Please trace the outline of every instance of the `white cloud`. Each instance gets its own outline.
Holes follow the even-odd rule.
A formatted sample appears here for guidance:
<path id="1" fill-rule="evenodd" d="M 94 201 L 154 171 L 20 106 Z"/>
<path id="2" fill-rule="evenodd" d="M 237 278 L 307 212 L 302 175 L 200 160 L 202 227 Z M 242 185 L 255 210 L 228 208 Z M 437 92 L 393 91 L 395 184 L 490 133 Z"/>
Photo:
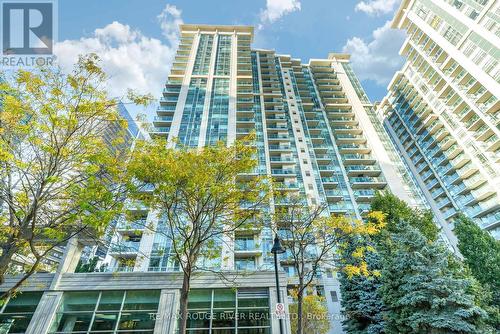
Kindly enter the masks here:
<path id="1" fill-rule="evenodd" d="M 355 7 L 355 11 L 361 11 L 367 14 L 372 15 L 381 15 L 391 13 L 395 8 L 402 0 L 369 0 L 367 1 L 362 1 L 357 3 Z"/>
<path id="2" fill-rule="evenodd" d="M 351 61 L 353 68 L 360 80 L 373 80 L 380 85 L 387 85 L 396 71 L 402 67 L 403 62 L 403 58 L 397 54 L 405 38 L 404 32 L 390 28 L 390 21 L 387 21 L 384 26 L 377 28 L 372 34 L 373 40 L 369 42 L 365 42 L 362 38 L 356 37 L 349 39 L 343 48 L 343 52 L 351 54 Z"/>
<path id="3" fill-rule="evenodd" d="M 159 24 L 166 41 L 145 36 L 138 30 L 133 29 L 128 25 L 115 21 L 102 28 L 96 29 L 90 37 L 83 37 L 77 40 L 65 40 L 56 44 L 55 48 L 58 64 L 66 71 L 70 71 L 80 54 L 95 53 L 101 58 L 103 68 L 109 76 L 108 86 L 107 88 L 111 96 L 123 96 L 128 88 L 134 89 L 141 93 L 150 93 L 154 96 L 159 96 L 172 62 L 179 39 L 177 25 L 182 22 L 181 11 L 174 6 L 167 5 L 158 18 Z"/>
<path id="4" fill-rule="evenodd" d="M 285 15 L 286 15 L 295 11 L 301 11 L 301 4 L 299 0 L 266 0 L 266 9 L 261 11 L 260 16 L 261 25 L 267 23 L 272 23 L 278 20 Z"/>
<path id="5" fill-rule="evenodd" d="M 175 46 L 177 46 L 179 39 L 179 25 L 184 23 L 181 17 L 182 11 L 173 5 L 167 4 L 162 12 L 157 16 L 162 32 L 163 36 Z"/>

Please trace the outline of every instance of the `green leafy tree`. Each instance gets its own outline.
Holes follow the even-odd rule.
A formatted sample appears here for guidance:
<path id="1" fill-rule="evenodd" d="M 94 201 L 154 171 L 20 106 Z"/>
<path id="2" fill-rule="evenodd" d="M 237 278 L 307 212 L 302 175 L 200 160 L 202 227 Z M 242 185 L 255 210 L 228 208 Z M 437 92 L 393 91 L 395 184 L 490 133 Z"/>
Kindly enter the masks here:
<path id="1" fill-rule="evenodd" d="M 378 193 L 372 204 L 372 210 L 381 210 L 386 216 L 387 225 L 381 232 L 370 237 L 355 240 L 359 243 L 373 246 L 375 252 L 369 253 L 364 257 L 370 271 L 380 270 L 381 275 L 367 278 L 360 276 L 349 279 L 344 275 L 341 276 L 341 285 L 344 313 L 347 317 L 343 324 L 348 333 L 410 333 L 429 332 L 453 332 L 457 329 L 436 328 L 424 329 L 412 326 L 409 317 L 412 313 L 432 322 L 432 317 L 436 314 L 442 315 L 442 309 L 429 307 L 425 303 L 412 305 L 408 300 L 416 301 L 415 296 L 420 293 L 432 301 L 442 302 L 444 306 L 451 301 L 450 296 L 463 296 L 467 302 L 466 307 L 478 306 L 488 312 L 490 317 L 476 316 L 464 320 L 479 332 L 488 334 L 491 330 L 490 325 L 498 314 L 498 310 L 490 306 L 491 293 L 472 278 L 460 260 L 436 243 L 438 230 L 432 221 L 432 217 L 428 212 L 412 208 L 390 193 Z M 439 295 L 439 290 L 433 291 L 432 286 L 441 281 L 447 282 L 443 289 L 446 293 Z M 357 263 L 356 259 L 349 256 L 348 252 L 342 257 L 342 261 Z M 408 229 L 413 229 L 415 239 L 408 236 Z M 433 250 L 437 253 L 431 256 L 429 249 Z M 436 267 L 430 266 L 426 258 Z M 465 323 L 457 320 L 456 324 Z M 429 285 L 424 284 L 428 279 Z M 420 249 L 425 250 L 425 254 Z M 420 314 L 415 312 L 420 310 Z"/>
<path id="2" fill-rule="evenodd" d="M 179 322 L 179 332 L 184 333 L 186 329 L 188 296 L 191 279 L 196 271 L 203 270 L 202 262 L 220 257 L 221 253 L 220 244 L 233 237 L 235 229 L 247 227 L 259 221 L 260 207 L 267 197 L 268 182 L 261 177 L 243 178 L 239 175 L 253 171 L 257 164 L 255 157 L 256 151 L 254 145 L 249 145 L 253 138 L 247 138 L 243 141 L 239 141 L 228 147 L 222 142 L 201 149 L 184 147 L 168 148 L 165 141 L 138 142 L 129 166 L 130 175 L 134 180 L 133 184 L 146 184 L 153 187 L 151 191 L 143 191 L 141 186 L 131 188 L 131 196 L 164 215 L 166 228 L 157 228 L 155 233 L 162 233 L 171 243 L 171 253 L 183 273 L 183 281 L 180 295 Z"/>
<path id="3" fill-rule="evenodd" d="M 366 253 L 365 260 L 369 270 L 376 273 L 382 271 L 383 257 L 382 251 L 389 245 L 390 233 L 398 230 L 397 226 L 400 221 L 411 221 L 412 225 L 421 231 L 428 239 L 433 240 L 437 239 L 438 229 L 432 220 L 432 216 L 429 212 L 409 207 L 407 203 L 388 192 L 377 193 L 371 204 L 371 210 L 384 214 L 385 227 L 378 233 L 371 236 L 352 240 L 350 247 L 371 247 L 374 251 Z M 373 275 L 369 277 L 359 276 L 349 277 L 342 273 L 340 278 L 343 303 L 343 312 L 347 319 L 343 323 L 345 330 L 349 333 L 385 333 L 385 321 L 383 316 L 386 311 L 380 289 L 382 284 L 380 275 Z M 359 260 L 351 255 L 350 251 L 342 253 L 341 262 L 357 264 Z"/>
<path id="4" fill-rule="evenodd" d="M 325 298 L 314 294 L 308 294 L 303 297 L 303 313 L 306 315 L 303 320 L 303 332 L 309 334 L 325 334 L 329 332 L 330 328 L 330 323 L 328 313 L 328 309 Z M 298 333 L 298 317 L 295 316 L 298 311 L 297 295 L 296 291 L 292 291 L 291 295 L 295 302 L 289 305 L 289 311 L 292 316 L 291 319 L 291 327 L 292 333 Z"/>
<path id="5" fill-rule="evenodd" d="M 351 247 L 350 241 L 357 237 L 368 236 L 378 233 L 385 224 L 383 215 L 372 212 L 369 219 L 365 222 L 328 214 L 327 206 L 309 206 L 303 202 L 303 198 L 288 196 L 277 201 L 287 201 L 287 206 L 281 209 L 277 209 L 274 217 L 278 227 L 283 235 L 283 242 L 290 259 L 293 263 L 295 274 L 297 278 L 296 290 L 297 310 L 297 334 L 308 333 L 304 326 L 304 314 L 303 304 L 306 291 L 312 288 L 315 283 L 315 279 L 322 270 L 335 266 L 338 270 L 344 272 L 348 277 L 360 275 L 367 276 L 371 274 L 364 259 L 367 247 Z M 339 253 L 348 252 L 357 259 L 356 263 L 337 263 Z"/>
<path id="6" fill-rule="evenodd" d="M 122 129 L 127 124 L 119 118 L 117 110 L 118 100 L 109 98 L 103 88 L 106 82 L 106 76 L 99 66 L 99 59 L 94 54 L 80 58 L 71 74 L 63 74 L 59 69 L 46 68 L 33 71 L 18 70 L 11 79 L 0 82 L 0 284 L 4 283 L 4 278 L 18 258 L 27 259 L 16 263 L 23 266 L 21 279 L 3 296 L 8 296 L 43 265 L 44 261 L 54 248 L 65 244 L 69 238 L 84 234 L 97 237 L 120 209 L 119 183 L 124 165 L 106 141 L 105 137 L 110 124 L 122 124 Z M 123 141 L 123 137 L 118 131 L 115 138 L 117 144 Z M 144 102 L 143 97 L 135 96 L 136 101 Z"/>
<path id="7" fill-rule="evenodd" d="M 454 231 L 458 239 L 458 247 L 464 258 L 464 261 L 471 270 L 472 275 L 481 283 L 489 287 L 499 295 L 495 298 L 498 298 L 497 303 L 500 303 L 500 241 L 496 240 L 487 232 L 483 230 L 472 221 L 464 216 L 461 216 L 456 223 Z"/>
<path id="8" fill-rule="evenodd" d="M 429 242 L 423 234 L 405 222 L 401 222 L 395 226 L 398 232 L 391 233 L 387 248 L 383 252 L 383 268 L 381 274 L 382 285 L 379 290 L 387 310 L 385 314 L 386 322 L 386 333 L 478 333 L 478 327 L 485 315 L 484 311 L 474 303 L 474 296 L 468 292 L 472 282 L 464 278 L 456 278 L 450 268 L 448 251 L 439 242 Z"/>
<path id="9" fill-rule="evenodd" d="M 97 264 L 99 259 L 98 257 L 93 257 L 88 260 L 89 261 L 84 262 L 81 260 L 79 261 L 75 270 L 76 273 L 85 273 L 92 272 L 96 271 Z"/>
<path id="10" fill-rule="evenodd" d="M 433 220 L 432 212 L 428 210 L 422 210 L 415 208 L 411 208 L 407 203 L 390 193 L 379 192 L 376 195 L 371 204 L 371 210 L 383 212 L 386 216 L 387 225 L 385 229 L 386 231 L 391 232 L 397 231 L 397 225 L 400 221 L 404 221 L 416 228 L 429 240 L 433 241 L 437 239 L 439 231 L 439 229 Z M 386 237 L 381 235 L 381 239 Z"/>
<path id="11" fill-rule="evenodd" d="M 458 239 L 458 247 L 464 258 L 464 262 L 470 270 L 470 274 L 476 278 L 481 283 L 482 287 L 477 287 L 478 292 L 477 294 L 481 299 L 481 303 L 489 315 L 490 320 L 489 323 L 498 330 L 500 330 L 500 251 L 500 242 L 496 240 L 487 232 L 483 230 L 472 221 L 465 216 L 461 215 L 455 225 L 455 233 Z"/>

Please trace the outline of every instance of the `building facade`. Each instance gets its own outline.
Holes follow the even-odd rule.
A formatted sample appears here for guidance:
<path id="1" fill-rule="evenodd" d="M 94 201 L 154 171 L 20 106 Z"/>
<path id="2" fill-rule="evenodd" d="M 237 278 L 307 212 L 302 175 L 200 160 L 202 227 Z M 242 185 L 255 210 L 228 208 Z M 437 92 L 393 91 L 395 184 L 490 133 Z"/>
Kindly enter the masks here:
<path id="1" fill-rule="evenodd" d="M 432 0 L 403 1 L 392 23 L 393 28 L 405 29 L 407 36 L 400 53 L 406 57 L 406 62 L 401 70 L 396 73 L 388 88 L 388 94 L 379 105 L 378 114 L 391 137 L 441 224 L 453 230 L 453 223 L 460 212 L 471 218 L 481 227 L 500 239 L 500 113 L 500 2 L 492 0 Z"/>
<path id="2" fill-rule="evenodd" d="M 252 27 L 232 26 L 182 25 L 180 44 L 165 87 L 150 135 L 157 138 L 164 138 L 167 145 L 174 145 L 174 141 L 190 147 L 201 147 L 223 141 L 228 145 L 255 132 L 259 166 L 249 174 L 241 175 L 242 179 L 265 175 L 274 179 L 279 190 L 287 194 L 286 198 L 275 199 L 268 205 L 271 211 L 289 205 L 287 198 L 298 194 L 310 205 L 327 204 L 330 213 L 361 219 L 377 190 L 390 190 L 412 205 L 425 206 L 414 182 L 377 117 L 375 111 L 350 66 L 349 55 L 331 53 L 326 59 L 312 59 L 306 64 L 287 55 L 279 55 L 271 50 L 256 50 L 251 48 L 253 33 Z M 115 272 L 174 272 L 179 269 L 170 252 L 169 240 L 162 231 L 162 217 L 142 206 L 131 203 L 129 210 L 139 217 L 135 222 L 124 222 L 118 229 L 107 257 L 108 270 Z M 272 230 L 269 225 L 260 229 L 237 231 L 233 240 L 222 245 L 220 259 L 206 264 L 219 270 L 243 272 L 255 272 L 272 270 Z M 332 333 L 339 333 L 341 326 L 340 298 L 339 283 L 334 273 L 326 272 L 315 282 L 315 293 L 325 296 L 332 316 Z M 289 284 L 293 284 L 294 268 L 287 254 L 283 254 L 281 267 L 287 274 Z M 189 327 L 198 330 L 209 330 L 214 327 Z M 270 222 L 276 229 L 280 232 L 279 222 Z"/>
<path id="3" fill-rule="evenodd" d="M 291 204 L 286 199 L 299 194 L 308 205 L 327 205 L 329 213 L 362 219 L 376 191 L 389 190 L 413 206 L 426 207 L 424 194 L 420 192 L 406 164 L 399 155 L 351 68 L 348 54 L 331 53 L 325 59 L 312 59 L 306 64 L 288 55 L 280 55 L 271 50 L 252 49 L 253 28 L 245 26 L 182 25 L 179 47 L 160 101 L 150 136 L 165 139 L 166 146 L 178 142 L 191 147 L 201 147 L 223 141 L 228 144 L 255 132 L 259 165 L 253 172 L 241 176 L 242 180 L 261 175 L 273 177 L 277 188 L 289 196 L 269 201 L 269 211 Z M 25 289 L 24 300 L 11 299 L 0 311 L 0 318 L 7 333 L 21 332 L 32 333 L 93 333 L 99 329 L 108 333 L 175 333 L 175 316 L 181 283 L 178 265 L 171 255 L 169 241 L 161 231 L 165 223 L 162 215 L 136 203 L 127 203 L 127 208 L 138 219 L 134 221 L 120 220 L 117 224 L 104 262 L 107 266 L 106 272 L 73 273 L 82 248 L 77 240 L 73 240 L 56 274 L 37 275 Z M 272 317 L 276 294 L 271 250 L 274 227 L 281 233 L 279 222 L 271 222 L 258 229 L 236 231 L 234 239 L 221 245 L 221 258 L 205 265 L 235 277 L 232 290 L 217 275 L 201 274 L 194 281 L 188 307 L 191 315 L 214 314 L 252 314 L 260 319 L 239 318 L 221 321 L 219 317 L 188 320 L 188 333 L 219 333 L 260 334 L 279 333 L 277 319 Z M 341 296 L 336 272 L 325 270 L 314 282 L 314 293 L 325 296 L 332 324 L 330 333 L 342 333 Z M 295 272 L 288 253 L 281 255 L 281 295 L 286 298 L 288 285 L 293 286 Z M 285 319 L 285 332 L 290 334 L 290 322 Z"/>
<path id="4" fill-rule="evenodd" d="M 143 131 L 138 125 L 126 107 L 124 103 L 119 102 L 117 106 L 117 110 L 121 121 L 126 122 L 126 126 L 114 121 L 109 123 L 103 132 L 103 138 L 108 148 L 121 159 L 128 159 L 129 152 L 134 148 L 136 141 L 145 138 Z M 95 240 L 92 240 L 92 244 L 84 248 L 82 253 L 81 262 L 83 264 L 90 262 L 94 259 L 102 261 L 107 255 L 115 227 L 118 222 L 114 221 L 110 225 L 107 232 L 103 238 L 95 245 Z"/>

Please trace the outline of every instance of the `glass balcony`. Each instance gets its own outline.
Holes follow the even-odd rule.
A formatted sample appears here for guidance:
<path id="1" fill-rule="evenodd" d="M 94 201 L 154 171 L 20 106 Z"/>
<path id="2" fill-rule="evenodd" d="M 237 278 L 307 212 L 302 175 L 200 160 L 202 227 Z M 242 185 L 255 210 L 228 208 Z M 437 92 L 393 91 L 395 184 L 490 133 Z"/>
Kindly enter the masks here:
<path id="1" fill-rule="evenodd" d="M 237 251 L 252 251 L 256 250 L 256 244 L 254 239 L 252 238 L 237 238 L 235 239 L 234 250 Z"/>
<path id="2" fill-rule="evenodd" d="M 120 220 L 117 225 L 117 229 L 120 230 L 133 231 L 138 230 L 142 230 L 146 227 L 147 223 L 147 222 L 146 218 L 143 218 L 130 222 L 124 219 Z"/>
<path id="3" fill-rule="evenodd" d="M 235 266 L 236 270 L 241 271 L 252 271 L 256 269 L 255 259 L 236 259 L 235 262 Z"/>
<path id="4" fill-rule="evenodd" d="M 169 132 L 170 131 L 170 127 L 153 127 L 151 131 L 153 133 L 160 133 L 165 134 Z"/>
<path id="5" fill-rule="evenodd" d="M 123 241 L 119 242 L 119 243 L 111 245 L 110 252 L 113 253 L 117 254 L 132 253 L 137 254 L 139 250 L 140 242 Z"/>
<path id="6" fill-rule="evenodd" d="M 165 122 L 172 122 L 173 118 L 173 116 L 155 116 L 154 118 L 154 122 L 156 123 Z"/>
<path id="7" fill-rule="evenodd" d="M 291 146 L 283 145 L 268 145 L 268 148 L 271 150 L 290 150 L 291 148 Z"/>
<path id="8" fill-rule="evenodd" d="M 289 175 L 297 173 L 293 170 L 276 169 L 272 169 L 271 172 L 274 175 Z"/>
<path id="9" fill-rule="evenodd" d="M 296 160 L 291 157 L 279 157 L 271 156 L 270 159 L 271 162 L 293 162 Z"/>

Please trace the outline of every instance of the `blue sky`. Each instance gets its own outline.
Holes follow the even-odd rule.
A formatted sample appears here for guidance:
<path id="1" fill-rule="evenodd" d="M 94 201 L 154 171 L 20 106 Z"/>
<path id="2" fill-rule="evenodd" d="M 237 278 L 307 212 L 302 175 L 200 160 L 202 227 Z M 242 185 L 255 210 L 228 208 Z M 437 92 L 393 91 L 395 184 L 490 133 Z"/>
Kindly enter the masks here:
<path id="1" fill-rule="evenodd" d="M 89 0 L 81 1 L 59 0 L 59 42 L 56 47 L 56 53 L 62 66 L 69 67 L 79 53 L 96 52 L 102 57 L 104 67 L 110 74 L 110 91 L 119 96 L 127 86 L 158 96 L 165 80 L 174 54 L 177 40 L 176 27 L 178 23 L 227 24 L 239 24 L 256 26 L 253 47 L 275 49 L 278 53 L 289 54 L 306 62 L 311 58 L 322 58 L 332 51 L 346 51 L 352 53 L 352 64 L 372 101 L 380 100 L 385 94 L 387 84 L 395 70 L 400 68 L 402 60 L 397 53 L 404 39 L 404 33 L 390 29 L 388 22 L 397 8 L 400 0 L 302 0 L 186 0 L 179 1 L 141 0 Z"/>

